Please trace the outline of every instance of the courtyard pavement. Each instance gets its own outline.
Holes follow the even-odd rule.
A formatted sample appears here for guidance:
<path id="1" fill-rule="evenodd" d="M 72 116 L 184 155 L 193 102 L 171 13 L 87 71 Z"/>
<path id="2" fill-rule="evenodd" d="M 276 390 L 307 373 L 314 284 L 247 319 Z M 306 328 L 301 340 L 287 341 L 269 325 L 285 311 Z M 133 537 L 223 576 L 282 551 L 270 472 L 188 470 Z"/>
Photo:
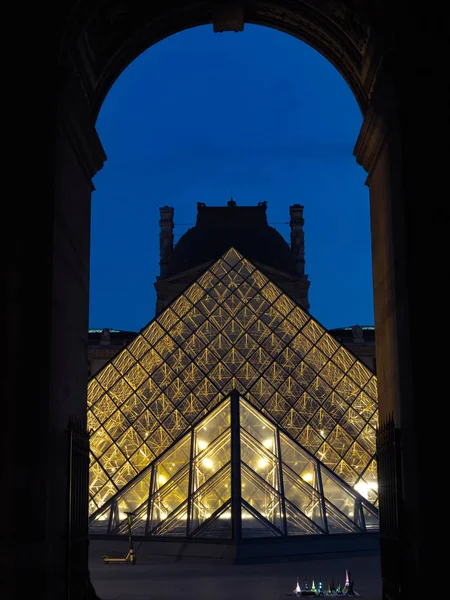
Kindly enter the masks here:
<path id="1" fill-rule="evenodd" d="M 177 561 L 176 558 L 162 560 L 139 553 L 139 543 L 135 547 L 137 554 L 137 564 L 105 564 L 102 559 L 104 548 L 91 543 L 90 554 L 90 567 L 91 579 L 97 594 L 101 600 L 246 600 L 287 600 L 295 598 L 294 590 L 298 576 L 301 587 L 306 578 L 310 584 L 313 578 L 316 586 L 321 577 L 325 588 L 331 578 L 344 584 L 346 568 L 350 571 L 355 582 L 355 591 L 366 600 L 381 600 L 381 581 L 379 556 L 337 556 L 325 558 L 311 558 L 294 561 L 260 564 L 242 565 L 216 564 L 200 564 L 196 562 Z"/>

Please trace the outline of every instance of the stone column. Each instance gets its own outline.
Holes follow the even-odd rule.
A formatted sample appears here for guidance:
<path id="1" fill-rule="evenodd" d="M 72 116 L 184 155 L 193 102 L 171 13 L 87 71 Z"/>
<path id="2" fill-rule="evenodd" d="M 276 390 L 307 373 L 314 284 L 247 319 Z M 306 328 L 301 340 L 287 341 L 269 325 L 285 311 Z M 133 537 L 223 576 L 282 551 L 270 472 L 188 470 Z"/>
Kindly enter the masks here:
<path id="1" fill-rule="evenodd" d="M 2 487 L 6 500 L 2 536 L 7 545 L 2 566 L 4 595 L 9 598 L 27 596 L 31 584 L 35 597 L 53 600 L 86 598 L 89 584 L 87 553 L 87 524 L 69 558 L 69 444 L 68 425 L 71 418 L 85 424 L 87 400 L 90 228 L 92 177 L 102 167 L 105 156 L 84 96 L 76 79 L 65 71 L 54 79 L 60 84 L 57 97 L 52 86 L 42 85 L 42 104 L 49 103 L 47 112 L 35 115 L 30 104 L 29 123 L 22 125 L 27 133 L 27 151 L 36 163 L 32 176 L 24 176 L 20 186 L 21 202 L 11 203 L 11 210 L 18 209 L 14 224 L 14 240 L 6 254 L 8 302 L 5 322 L 8 328 L 8 367 L 5 371 L 6 407 L 4 433 Z M 49 118 L 51 106 L 59 110 Z M 82 505 L 80 514 L 86 514 L 87 505 Z"/>
<path id="2" fill-rule="evenodd" d="M 174 235 L 173 237 L 174 222 L 173 218 L 174 214 L 174 209 L 171 207 L 165 206 L 160 208 L 160 219 L 159 223 L 160 227 L 160 278 L 164 278 L 167 274 L 167 270 L 169 262 L 173 249 Z"/>
<path id="3" fill-rule="evenodd" d="M 384 600 L 409 599 L 417 596 L 419 574 L 424 573 L 431 557 L 425 557 L 424 531 L 431 526 L 430 497 L 427 491 L 427 466 L 435 463 L 435 448 L 429 434 L 443 434 L 436 424 L 438 405 L 426 407 L 424 402 L 433 398 L 430 388 L 436 367 L 427 356 L 424 333 L 428 321 L 424 318 L 433 302 L 433 288 L 429 286 L 424 297 L 423 277 L 439 258 L 440 239 L 438 235 L 428 236 L 424 244 L 424 233 L 433 231 L 436 223 L 435 208 L 441 197 L 437 165 L 442 158 L 439 152 L 429 152 L 435 143 L 433 137 L 439 128 L 440 114 L 435 103 L 440 101 L 430 91 L 440 75 L 431 48 L 426 43 L 418 49 L 414 37 L 420 29 L 420 14 L 415 14 L 416 26 L 399 26 L 395 53 L 385 59 L 385 70 L 380 72 L 355 149 L 356 160 L 367 170 L 370 201 L 377 372 L 380 422 L 381 429 L 388 420 L 395 426 L 396 438 L 391 455 L 397 466 L 395 479 L 379 471 L 383 596 Z M 420 72 L 420 85 L 416 76 L 418 63 L 426 65 Z"/>
<path id="4" fill-rule="evenodd" d="M 296 265 L 296 271 L 298 275 L 303 276 L 305 272 L 304 241 L 304 234 L 303 225 L 304 227 L 303 211 L 304 207 L 299 204 L 295 204 L 289 207 L 290 214 L 291 240 L 291 249 Z"/>

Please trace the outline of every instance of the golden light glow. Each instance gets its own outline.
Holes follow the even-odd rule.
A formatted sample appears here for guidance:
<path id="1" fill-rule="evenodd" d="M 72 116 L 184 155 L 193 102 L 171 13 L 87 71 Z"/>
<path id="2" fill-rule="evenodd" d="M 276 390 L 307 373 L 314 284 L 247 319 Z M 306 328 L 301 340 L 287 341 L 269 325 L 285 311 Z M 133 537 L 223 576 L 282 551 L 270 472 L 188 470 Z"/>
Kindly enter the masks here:
<path id="1" fill-rule="evenodd" d="M 376 480 L 375 441 L 378 418 L 376 377 L 304 311 L 248 261 L 232 249 L 218 260 L 90 380 L 88 386 L 88 422 L 91 430 L 90 511 L 97 510 L 181 437 L 196 420 L 211 410 L 235 387 L 260 409 L 263 405 L 269 417 L 309 452 L 341 476 L 351 487 L 359 475 L 370 470 L 371 480 Z M 360 483 L 358 492 L 374 501 L 377 497 L 377 485 Z M 278 452 L 268 426 L 260 443 L 274 453 Z M 197 440 L 197 450 L 201 451 L 214 442 L 207 432 L 199 434 L 211 441 Z M 145 500 L 147 492 L 144 487 L 136 493 L 136 507 Z M 206 469 L 214 469 L 213 461 L 209 457 L 200 463 Z M 267 458 L 255 462 L 261 470 L 268 465 Z"/>
<path id="2" fill-rule="evenodd" d="M 311 472 L 307 472 L 302 474 L 302 477 L 305 481 L 310 482 L 313 480 L 313 474 Z"/>
<path id="3" fill-rule="evenodd" d="M 161 474 L 158 477 L 158 482 L 160 485 L 164 485 L 167 481 L 167 477 Z"/>

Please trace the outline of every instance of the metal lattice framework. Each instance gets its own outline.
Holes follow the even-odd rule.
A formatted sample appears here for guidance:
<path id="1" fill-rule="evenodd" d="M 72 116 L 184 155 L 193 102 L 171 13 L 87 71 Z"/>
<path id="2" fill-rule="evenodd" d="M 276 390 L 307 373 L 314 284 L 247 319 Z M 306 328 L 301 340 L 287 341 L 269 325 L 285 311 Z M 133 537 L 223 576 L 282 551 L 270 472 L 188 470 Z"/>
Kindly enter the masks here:
<path id="1" fill-rule="evenodd" d="M 378 530 L 378 512 L 372 505 L 330 470 L 237 393 L 233 392 L 156 460 L 93 515 L 90 526 L 91 535 L 119 535 L 126 533 L 128 512 L 136 515 L 132 527 L 136 535 L 231 539 L 237 541 L 247 538 L 349 533 L 359 533 Z"/>
<path id="2" fill-rule="evenodd" d="M 375 451 L 375 432 L 378 422 L 376 376 L 339 343 L 308 313 L 294 302 L 249 261 L 231 248 L 161 313 L 142 330 L 136 338 L 88 382 L 88 427 L 90 431 L 90 515 L 99 509 L 185 433 L 189 427 L 211 411 L 234 389 L 239 392 L 327 467 L 377 507 L 378 502 Z"/>

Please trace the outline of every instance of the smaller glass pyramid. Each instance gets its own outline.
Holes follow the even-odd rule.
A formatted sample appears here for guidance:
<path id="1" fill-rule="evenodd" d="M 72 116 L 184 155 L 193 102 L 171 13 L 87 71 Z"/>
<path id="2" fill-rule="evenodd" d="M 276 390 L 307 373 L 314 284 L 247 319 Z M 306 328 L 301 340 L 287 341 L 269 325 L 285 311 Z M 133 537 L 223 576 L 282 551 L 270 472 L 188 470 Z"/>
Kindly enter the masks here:
<path id="1" fill-rule="evenodd" d="M 119 535 L 127 533 L 126 512 L 134 512 L 134 535 L 218 539 L 235 539 L 345 533 L 357 533 L 378 530 L 378 511 L 373 505 L 286 433 L 277 424 L 234 390 L 213 411 L 192 425 L 186 433 L 90 517 L 90 535 Z"/>

